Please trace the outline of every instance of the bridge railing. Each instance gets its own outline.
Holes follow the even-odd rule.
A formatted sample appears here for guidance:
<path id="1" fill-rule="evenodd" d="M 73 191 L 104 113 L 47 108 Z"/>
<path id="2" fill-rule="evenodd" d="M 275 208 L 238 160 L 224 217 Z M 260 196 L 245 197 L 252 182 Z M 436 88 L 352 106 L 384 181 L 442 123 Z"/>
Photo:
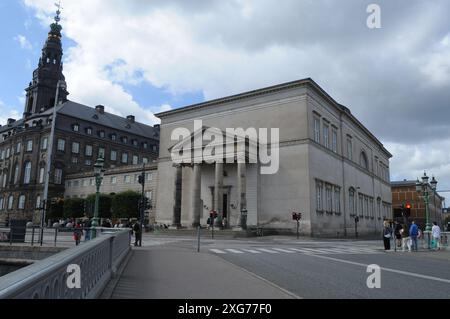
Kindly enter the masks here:
<path id="1" fill-rule="evenodd" d="M 104 232 L 97 238 L 79 246 L 69 249 L 14 272 L 0 278 L 0 299 L 87 299 L 98 298 L 108 283 L 115 275 L 118 268 L 130 250 L 130 231 L 124 230 L 112 232 Z M 76 273 L 69 266 L 79 267 L 80 273 L 80 289 L 67 283 L 76 283 Z"/>

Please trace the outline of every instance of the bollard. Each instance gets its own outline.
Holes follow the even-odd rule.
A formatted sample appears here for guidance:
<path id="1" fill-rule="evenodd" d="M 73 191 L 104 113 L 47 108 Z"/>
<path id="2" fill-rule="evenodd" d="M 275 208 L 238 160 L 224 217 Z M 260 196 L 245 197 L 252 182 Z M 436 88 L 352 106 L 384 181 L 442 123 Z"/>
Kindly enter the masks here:
<path id="1" fill-rule="evenodd" d="M 57 246 L 57 242 L 58 228 L 55 228 L 55 232 L 54 243 L 54 247 L 56 247 Z"/>
<path id="2" fill-rule="evenodd" d="M 31 245 L 33 248 L 34 244 L 34 240 L 35 228 L 33 225 L 32 230 L 32 234 Z"/>

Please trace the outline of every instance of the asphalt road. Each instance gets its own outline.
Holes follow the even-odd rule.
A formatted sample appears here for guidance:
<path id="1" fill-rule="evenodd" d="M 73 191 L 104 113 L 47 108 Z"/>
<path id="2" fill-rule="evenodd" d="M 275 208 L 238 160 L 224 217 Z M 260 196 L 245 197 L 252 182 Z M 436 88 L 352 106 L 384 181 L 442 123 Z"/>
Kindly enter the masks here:
<path id="1" fill-rule="evenodd" d="M 411 253 L 407 252 L 385 252 L 380 247 L 380 242 L 331 242 L 321 241 L 293 243 L 286 242 L 280 243 L 275 242 L 253 243 L 226 241 L 218 241 L 213 243 L 206 244 L 203 249 L 253 273 L 302 298 L 388 298 L 450 298 L 450 251 L 445 251 Z M 367 285 L 367 279 L 372 273 L 367 273 L 367 267 L 374 264 L 381 266 L 381 288 L 370 289 Z"/>

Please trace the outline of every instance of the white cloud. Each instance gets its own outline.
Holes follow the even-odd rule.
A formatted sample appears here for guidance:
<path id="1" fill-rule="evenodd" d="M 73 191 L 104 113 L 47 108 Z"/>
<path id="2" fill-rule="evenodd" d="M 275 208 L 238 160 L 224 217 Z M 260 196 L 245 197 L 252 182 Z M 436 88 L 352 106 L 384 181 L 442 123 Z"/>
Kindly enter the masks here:
<path id="1" fill-rule="evenodd" d="M 13 39 L 19 43 L 22 49 L 31 50 L 33 49 L 33 47 L 32 45 L 26 37 L 22 35 L 18 35 Z"/>

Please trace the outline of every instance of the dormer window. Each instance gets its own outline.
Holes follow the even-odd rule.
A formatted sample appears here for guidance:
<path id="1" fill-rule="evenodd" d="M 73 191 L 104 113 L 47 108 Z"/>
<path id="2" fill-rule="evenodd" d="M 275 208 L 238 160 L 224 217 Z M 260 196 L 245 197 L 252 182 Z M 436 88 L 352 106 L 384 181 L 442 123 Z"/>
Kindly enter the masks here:
<path id="1" fill-rule="evenodd" d="M 100 138 L 104 138 L 105 136 L 105 132 L 103 131 L 99 131 L 98 134 Z"/>
<path id="2" fill-rule="evenodd" d="M 122 142 L 126 144 L 128 143 L 128 138 L 126 137 L 122 137 Z"/>
<path id="3" fill-rule="evenodd" d="M 117 135 L 115 134 L 111 134 L 110 137 L 112 141 L 116 141 L 117 139 Z"/>
<path id="4" fill-rule="evenodd" d="M 143 148 L 146 149 L 148 148 L 148 143 L 144 142 L 143 144 Z"/>
<path id="5" fill-rule="evenodd" d="M 72 126 L 72 130 L 75 132 L 79 132 L 80 126 L 77 124 L 73 124 Z"/>
<path id="6" fill-rule="evenodd" d="M 137 140 L 133 140 L 132 142 L 133 146 L 137 147 L 138 145 L 138 141 Z"/>
<path id="7" fill-rule="evenodd" d="M 92 135 L 92 128 L 86 128 L 86 134 L 88 135 Z"/>

